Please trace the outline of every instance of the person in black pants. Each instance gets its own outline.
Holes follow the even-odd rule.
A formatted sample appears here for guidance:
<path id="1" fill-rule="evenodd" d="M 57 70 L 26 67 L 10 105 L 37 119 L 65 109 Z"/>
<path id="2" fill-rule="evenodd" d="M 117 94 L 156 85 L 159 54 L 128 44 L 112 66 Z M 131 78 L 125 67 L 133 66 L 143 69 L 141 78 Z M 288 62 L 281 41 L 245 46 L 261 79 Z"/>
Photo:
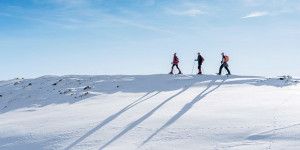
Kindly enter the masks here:
<path id="1" fill-rule="evenodd" d="M 230 70 L 228 68 L 229 66 L 227 62 L 229 61 L 229 59 L 227 55 L 226 57 L 224 53 L 221 54 L 222 56 L 221 66 L 220 66 L 218 75 L 222 75 L 221 74 L 223 67 L 226 69 L 228 74 L 226 75 L 231 75 Z"/>
<path id="2" fill-rule="evenodd" d="M 198 74 L 201 75 L 202 74 L 202 70 L 201 67 L 204 60 L 204 59 L 200 54 L 199 52 L 198 55 L 198 56 L 196 60 L 194 61 L 198 61 L 198 70 L 199 70 Z"/>
<path id="3" fill-rule="evenodd" d="M 173 74 L 173 70 L 174 66 L 176 66 L 179 72 L 178 74 L 182 74 L 182 73 L 178 66 L 179 62 L 179 60 L 177 56 L 176 57 L 176 53 L 174 53 L 173 62 L 170 64 L 172 64 L 172 68 L 170 73 L 168 74 Z"/>

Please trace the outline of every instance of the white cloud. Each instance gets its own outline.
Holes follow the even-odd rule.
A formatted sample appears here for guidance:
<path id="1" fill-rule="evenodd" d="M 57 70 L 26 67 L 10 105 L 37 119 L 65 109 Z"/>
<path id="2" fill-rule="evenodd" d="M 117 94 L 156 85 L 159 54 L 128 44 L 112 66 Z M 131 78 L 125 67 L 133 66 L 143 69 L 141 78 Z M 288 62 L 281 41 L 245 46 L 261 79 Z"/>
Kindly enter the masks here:
<path id="1" fill-rule="evenodd" d="M 147 6 L 151 6 L 155 5 L 156 1 L 154 0 L 147 0 L 149 1 L 145 1 L 145 5 Z"/>
<path id="2" fill-rule="evenodd" d="M 89 4 L 89 1 L 87 0 L 34 0 L 35 3 L 48 3 L 53 4 L 62 5 L 66 7 L 75 7 L 87 5 Z"/>
<path id="3" fill-rule="evenodd" d="M 167 10 L 168 13 L 175 15 L 190 16 L 195 16 L 203 14 L 204 14 L 206 13 L 198 9 L 188 9 L 190 10 L 182 11 L 177 11 L 171 10 Z"/>
<path id="4" fill-rule="evenodd" d="M 10 17 L 12 15 L 5 13 L 0 13 L 0 16 Z"/>
<path id="5" fill-rule="evenodd" d="M 130 26 L 146 30 L 154 31 L 159 32 L 175 35 L 174 33 L 163 29 L 158 28 L 154 26 L 152 26 L 141 24 L 134 22 L 124 19 L 114 17 L 110 16 L 107 16 L 107 19 L 111 21 L 115 22 L 129 26 Z"/>
<path id="6" fill-rule="evenodd" d="M 241 18 L 248 18 L 259 17 L 264 16 L 270 14 L 266 11 L 261 11 L 263 12 L 253 12 Z"/>

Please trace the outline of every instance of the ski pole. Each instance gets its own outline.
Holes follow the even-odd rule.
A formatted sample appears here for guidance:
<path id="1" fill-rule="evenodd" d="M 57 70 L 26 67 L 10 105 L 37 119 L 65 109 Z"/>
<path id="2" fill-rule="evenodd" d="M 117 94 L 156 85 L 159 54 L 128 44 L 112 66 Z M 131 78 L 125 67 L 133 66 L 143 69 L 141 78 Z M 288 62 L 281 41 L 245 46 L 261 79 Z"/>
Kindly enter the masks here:
<path id="1" fill-rule="evenodd" d="M 192 73 L 190 74 L 193 74 L 194 66 L 195 64 L 195 60 L 194 62 L 192 70 Z"/>

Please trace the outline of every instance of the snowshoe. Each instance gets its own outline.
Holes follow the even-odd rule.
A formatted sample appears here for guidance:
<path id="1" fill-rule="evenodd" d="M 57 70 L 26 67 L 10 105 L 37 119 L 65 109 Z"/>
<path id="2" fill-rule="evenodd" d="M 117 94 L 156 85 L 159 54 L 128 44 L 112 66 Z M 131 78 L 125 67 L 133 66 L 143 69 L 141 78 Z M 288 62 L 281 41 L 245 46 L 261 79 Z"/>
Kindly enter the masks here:
<path id="1" fill-rule="evenodd" d="M 177 73 L 180 74 L 182 74 L 182 72 Z"/>
<path id="2" fill-rule="evenodd" d="M 171 75 L 173 75 L 173 72 L 168 73 Z"/>

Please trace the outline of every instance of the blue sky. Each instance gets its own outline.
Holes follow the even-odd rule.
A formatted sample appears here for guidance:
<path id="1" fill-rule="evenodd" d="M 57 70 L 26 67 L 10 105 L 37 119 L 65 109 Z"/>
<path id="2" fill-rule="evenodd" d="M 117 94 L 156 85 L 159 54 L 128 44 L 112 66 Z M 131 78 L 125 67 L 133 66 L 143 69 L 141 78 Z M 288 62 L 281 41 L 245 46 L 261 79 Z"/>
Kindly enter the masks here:
<path id="1" fill-rule="evenodd" d="M 118 74 L 153 74 L 168 73 L 170 70 L 173 53 L 177 52 L 183 73 L 190 74 L 198 51 L 205 57 L 204 72 L 208 74 L 213 74 L 217 72 L 220 64 L 220 54 L 223 50 L 230 58 L 230 68 L 233 74 L 244 75 L 257 75 L 272 76 L 285 75 L 300 76 L 299 63 L 300 49 L 300 1 L 292 0 L 185 0 L 21 0 L 0 0 L 0 44 L 1 54 L 0 65 L 1 69 L 0 80 L 18 77 L 32 78 L 44 75 L 61 75 L 78 74 L 95 75 Z"/>

